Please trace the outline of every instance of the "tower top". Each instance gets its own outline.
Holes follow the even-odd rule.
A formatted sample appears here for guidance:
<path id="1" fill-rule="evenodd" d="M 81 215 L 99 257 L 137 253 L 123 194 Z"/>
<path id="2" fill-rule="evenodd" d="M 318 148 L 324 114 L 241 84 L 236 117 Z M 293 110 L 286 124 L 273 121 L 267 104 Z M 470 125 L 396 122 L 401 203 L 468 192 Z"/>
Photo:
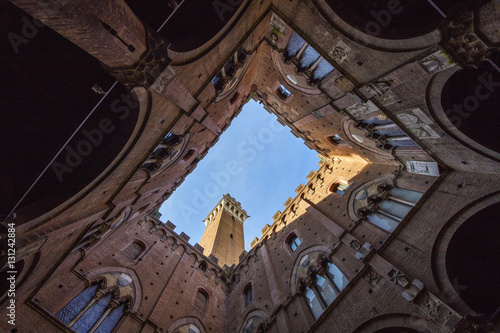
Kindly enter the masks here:
<path id="1" fill-rule="evenodd" d="M 210 224 L 221 209 L 224 209 L 231 214 L 234 218 L 238 220 L 242 223 L 249 217 L 246 211 L 241 207 L 241 203 L 239 202 L 229 194 L 224 194 L 222 198 L 216 205 L 208 215 L 203 221 L 207 227 Z"/>

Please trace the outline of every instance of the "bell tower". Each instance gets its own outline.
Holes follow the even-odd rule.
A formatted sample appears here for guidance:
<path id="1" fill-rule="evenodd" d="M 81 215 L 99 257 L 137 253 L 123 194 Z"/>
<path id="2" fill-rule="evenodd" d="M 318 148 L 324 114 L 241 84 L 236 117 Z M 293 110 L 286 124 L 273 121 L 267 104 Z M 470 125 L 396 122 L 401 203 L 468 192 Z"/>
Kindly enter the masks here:
<path id="1" fill-rule="evenodd" d="M 204 248 L 204 254 L 208 256 L 212 254 L 218 258 L 220 267 L 226 264 L 230 266 L 235 263 L 238 263 L 240 254 L 244 251 L 244 238 L 243 223 L 248 217 L 246 211 L 241 208 L 241 204 L 228 194 L 224 194 L 223 197 L 208 215 L 204 221 L 206 228 L 199 244 Z"/>

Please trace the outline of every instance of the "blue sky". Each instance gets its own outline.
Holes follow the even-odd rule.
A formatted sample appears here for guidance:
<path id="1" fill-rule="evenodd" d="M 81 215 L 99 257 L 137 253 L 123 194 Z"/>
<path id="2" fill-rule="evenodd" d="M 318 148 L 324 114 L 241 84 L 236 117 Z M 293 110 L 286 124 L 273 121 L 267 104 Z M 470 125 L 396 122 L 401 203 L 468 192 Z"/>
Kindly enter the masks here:
<path id="1" fill-rule="evenodd" d="M 295 197 L 295 190 L 299 185 L 307 182 L 306 177 L 311 170 L 317 170 L 319 159 L 316 152 L 306 147 L 302 139 L 298 139 L 290 133 L 290 129 L 279 124 L 275 115 L 270 114 L 257 102 L 252 100 L 244 106 L 242 111 L 194 170 L 164 204 L 160 207 L 161 220 L 165 222 L 169 220 L 177 226 L 175 230 L 179 235 L 182 231 L 191 237 L 190 243 L 194 244 L 200 241 L 205 228 L 204 219 L 226 192 L 240 202 L 250 217 L 244 222 L 245 246 L 248 252 L 252 240 L 256 237 L 260 237 L 262 228 L 273 221 L 272 217 L 278 210 L 282 211 L 288 197 Z"/>

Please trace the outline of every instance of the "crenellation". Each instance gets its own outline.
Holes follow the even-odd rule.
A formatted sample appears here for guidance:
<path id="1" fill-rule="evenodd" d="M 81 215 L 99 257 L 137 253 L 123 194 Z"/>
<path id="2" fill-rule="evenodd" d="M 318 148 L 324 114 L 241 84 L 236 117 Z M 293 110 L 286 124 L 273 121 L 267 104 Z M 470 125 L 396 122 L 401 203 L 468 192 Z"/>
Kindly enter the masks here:
<path id="1" fill-rule="evenodd" d="M 499 5 L 497 1 L 357 1 L 339 0 L 291 1 L 285 0 L 201 2 L 187 1 L 153 2 L 146 6 L 131 1 L 70 3 L 63 7 L 30 0 L 12 0 L 0 8 L 6 20 L 0 55 L 4 65 L 2 80 L 3 144 L 0 148 L 3 193 L 0 211 L 2 252 L 6 254 L 9 223 L 16 223 L 16 328 L 8 320 L 8 282 L 0 281 L 0 327 L 15 332 L 117 331 L 122 332 L 385 332 L 495 332 L 499 327 L 497 271 L 499 163 L 498 130 Z M 206 229 L 201 241 L 191 246 L 187 233 L 176 233 L 172 221 L 163 222 L 158 210 L 201 161 L 251 98 L 319 155 L 318 169 L 307 174 L 307 182 L 296 187 L 295 196 L 285 200 L 283 212 L 278 210 L 245 252 L 243 224 L 255 223 L 235 198 L 225 193 L 203 221 Z M 79 318 L 91 314 L 105 323 L 116 314 L 116 323 L 106 329 L 97 319 L 86 328 L 77 328 Z M 2 280 L 9 274 L 7 256 L 0 261 Z M 103 313 L 96 313 L 95 300 L 105 305 Z"/>

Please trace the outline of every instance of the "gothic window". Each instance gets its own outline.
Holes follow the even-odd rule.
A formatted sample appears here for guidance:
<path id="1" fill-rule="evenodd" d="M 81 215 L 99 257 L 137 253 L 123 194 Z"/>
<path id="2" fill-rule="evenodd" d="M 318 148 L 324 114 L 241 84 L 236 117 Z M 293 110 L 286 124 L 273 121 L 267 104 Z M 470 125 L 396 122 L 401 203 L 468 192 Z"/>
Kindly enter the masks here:
<path id="1" fill-rule="evenodd" d="M 329 189 L 330 192 L 335 193 L 343 196 L 349 187 L 349 185 L 348 184 L 340 183 L 335 183 L 331 185 Z"/>
<path id="2" fill-rule="evenodd" d="M 145 248 L 143 244 L 139 242 L 135 241 L 131 243 L 123 250 L 123 253 L 130 258 L 134 260 L 138 258 Z"/>
<path id="3" fill-rule="evenodd" d="M 397 125 L 383 115 L 365 119 L 355 126 L 364 129 L 368 132 L 367 137 L 377 142 L 377 147 L 389 150 L 396 146 L 416 146 L 417 144 Z"/>
<path id="4" fill-rule="evenodd" d="M 327 76 L 329 74 L 334 70 L 334 68 L 329 62 L 324 59 L 318 64 L 313 74 L 313 80 L 320 80 Z"/>
<path id="5" fill-rule="evenodd" d="M 249 283 L 245 288 L 243 292 L 244 300 L 245 307 L 249 305 L 253 299 L 253 293 L 251 283 Z"/>
<path id="6" fill-rule="evenodd" d="M 83 291 L 71 301 L 61 310 L 56 314 L 56 318 L 65 324 L 67 324 L 76 317 L 77 314 L 83 310 L 83 309 L 89 302 L 96 293 L 98 286 L 96 285 L 91 285 Z"/>
<path id="7" fill-rule="evenodd" d="M 235 88 L 242 76 L 245 71 L 247 66 L 243 66 L 247 57 L 245 51 L 240 47 L 237 52 L 235 52 L 229 61 L 222 67 L 220 72 L 212 79 L 212 83 L 216 91 L 219 96 L 225 96 L 231 91 Z M 237 93 L 230 99 L 231 106 L 235 102 L 239 95 Z"/>
<path id="8" fill-rule="evenodd" d="M 165 168 L 178 158 L 182 152 L 189 137 L 189 135 L 184 136 L 184 137 L 168 133 L 150 155 L 141 167 L 141 168 L 150 172 Z"/>
<path id="9" fill-rule="evenodd" d="M 373 189 L 362 190 L 369 194 L 362 197 L 360 196 L 358 201 L 365 207 L 358 209 L 358 216 L 367 218 L 369 222 L 389 232 L 393 232 L 398 225 L 419 200 L 422 197 L 423 193 L 396 187 L 386 184 L 380 184 L 377 186 L 373 186 Z"/>
<path id="10" fill-rule="evenodd" d="M 312 47 L 307 44 L 299 35 L 294 32 L 290 40 L 284 55 L 285 62 L 289 62 L 292 61 L 297 67 L 297 71 L 306 74 L 309 78 L 308 82 L 312 85 L 315 85 L 333 71 L 334 67 L 327 61 Z M 292 80 L 288 77 L 292 83 L 297 84 L 296 80 Z"/>
<path id="11" fill-rule="evenodd" d="M 208 303 L 209 297 L 206 291 L 199 289 L 196 295 L 195 301 L 194 304 L 198 309 L 205 313 L 206 311 L 206 307 Z"/>
<path id="12" fill-rule="evenodd" d="M 297 33 L 293 32 L 285 53 L 285 59 L 288 59 L 293 56 L 297 55 L 297 54 L 305 44 L 305 42 Z"/>
<path id="13" fill-rule="evenodd" d="M 78 333 L 111 333 L 125 313 L 126 307 L 126 303 L 119 303 L 116 301 L 113 293 L 104 293 L 98 289 L 98 285 L 91 285 L 78 295 L 56 314 L 56 318 Z"/>
<path id="14" fill-rule="evenodd" d="M 196 325 L 192 324 L 187 324 L 183 325 L 174 330 L 173 333 L 200 333 L 200 330 Z"/>
<path id="15" fill-rule="evenodd" d="M 315 319 L 317 319 L 323 312 L 335 299 L 349 282 L 336 266 L 328 261 L 328 256 L 320 252 L 314 252 L 301 257 L 297 271 L 297 277 L 300 289 L 302 290 L 308 305 Z"/>
<path id="16" fill-rule="evenodd" d="M 285 101 L 292 95 L 291 92 L 286 89 L 283 85 L 279 85 L 279 86 L 276 91 L 276 95 L 282 100 Z"/>
<path id="17" fill-rule="evenodd" d="M 244 327 L 243 332 L 244 333 L 264 333 L 265 331 L 265 323 L 264 319 L 259 316 L 254 316 L 249 319 Z"/>
<path id="18" fill-rule="evenodd" d="M 289 236 L 287 243 L 291 250 L 294 251 L 300 246 L 301 242 L 297 235 L 294 233 Z"/>

